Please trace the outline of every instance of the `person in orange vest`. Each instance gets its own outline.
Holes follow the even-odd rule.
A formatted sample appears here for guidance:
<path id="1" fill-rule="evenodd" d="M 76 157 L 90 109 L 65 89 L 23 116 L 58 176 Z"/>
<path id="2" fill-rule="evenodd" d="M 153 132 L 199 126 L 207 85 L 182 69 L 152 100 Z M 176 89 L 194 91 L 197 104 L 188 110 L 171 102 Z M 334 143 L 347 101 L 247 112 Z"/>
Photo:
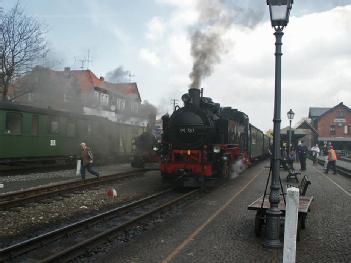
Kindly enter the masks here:
<path id="1" fill-rule="evenodd" d="M 333 173 L 336 174 L 336 162 L 337 158 L 336 153 L 332 145 L 330 145 L 330 148 L 328 152 L 328 162 L 326 172 L 327 174 L 330 168 L 331 169 L 335 172 Z"/>

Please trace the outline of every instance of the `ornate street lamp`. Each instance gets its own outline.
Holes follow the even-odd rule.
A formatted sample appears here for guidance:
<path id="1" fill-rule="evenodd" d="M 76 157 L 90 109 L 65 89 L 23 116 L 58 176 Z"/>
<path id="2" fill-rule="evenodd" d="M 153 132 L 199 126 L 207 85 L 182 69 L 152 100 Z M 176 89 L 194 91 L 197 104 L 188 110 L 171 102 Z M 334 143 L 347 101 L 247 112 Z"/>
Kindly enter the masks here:
<path id="1" fill-rule="evenodd" d="M 291 108 L 287 113 L 287 117 L 288 117 L 290 123 L 289 124 L 289 130 L 288 145 L 288 154 L 290 154 L 291 140 L 291 124 L 295 114 L 292 110 Z"/>
<path id="2" fill-rule="evenodd" d="M 265 239 L 263 245 L 267 247 L 276 248 L 282 247 L 279 237 L 280 227 L 280 220 L 281 212 L 278 206 L 280 199 L 280 181 L 279 183 L 280 175 L 280 133 L 281 111 L 281 58 L 282 54 L 281 52 L 283 29 L 288 24 L 290 12 L 294 0 L 267 0 L 267 5 L 269 5 L 271 24 L 275 31 L 276 42 L 275 44 L 276 48 L 275 55 L 275 87 L 274 110 L 273 146 L 272 177 L 271 181 L 269 201 L 270 203 L 270 207 L 267 211 L 266 216 L 266 228 Z"/>

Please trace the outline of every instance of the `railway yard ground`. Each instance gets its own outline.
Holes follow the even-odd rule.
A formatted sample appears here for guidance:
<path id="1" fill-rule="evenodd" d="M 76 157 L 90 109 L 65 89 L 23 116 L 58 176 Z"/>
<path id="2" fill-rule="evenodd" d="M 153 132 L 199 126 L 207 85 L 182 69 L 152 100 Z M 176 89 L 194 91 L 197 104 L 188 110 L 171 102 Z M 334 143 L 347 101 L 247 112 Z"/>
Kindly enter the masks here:
<path id="1" fill-rule="evenodd" d="M 158 225 L 158 227 L 141 236 L 136 240 L 125 245 L 114 249 L 102 259 L 102 262 L 282 262 L 282 249 L 274 250 L 263 248 L 262 243 L 263 239 L 257 238 L 254 232 L 254 224 L 255 212 L 247 210 L 247 206 L 263 193 L 268 172 L 264 167 L 268 163 L 261 163 L 231 181 L 229 185 L 223 186 L 206 195 L 201 199 L 192 203 L 180 213 L 168 220 Z M 312 183 L 307 191 L 307 195 L 315 196 L 308 216 L 306 229 L 302 230 L 301 241 L 297 243 L 297 262 L 351 262 L 351 251 L 349 245 L 351 241 L 351 183 L 350 179 L 341 175 L 325 174 L 320 166 L 312 166 L 312 162 L 308 162 L 307 171 L 302 174 L 308 175 Z M 281 170 L 281 176 L 283 185 L 287 184 L 286 180 L 287 172 Z"/>
<path id="2" fill-rule="evenodd" d="M 44 171 L 40 172 L 22 173 L 13 174 L 5 175 L 0 176 L 0 184 L 3 184 L 3 186 L 0 190 L 0 194 L 8 192 L 21 190 L 45 185 L 60 182 L 71 180 L 79 179 L 80 181 L 81 177 L 76 175 L 76 169 L 65 169 L 61 170 L 58 170 L 46 172 Z M 112 165 L 98 166 L 97 169 L 101 174 L 102 176 L 117 173 L 131 171 L 136 170 L 130 166 L 130 163 L 125 163 L 123 164 L 116 164 Z M 87 178 L 92 178 L 96 177 L 87 172 Z"/>
<path id="3" fill-rule="evenodd" d="M 282 249 L 275 250 L 267 249 L 262 246 L 263 239 L 255 237 L 254 226 L 255 212 L 247 209 L 248 205 L 262 195 L 268 174 L 267 162 L 262 162 L 227 182 L 182 204 L 160 215 L 150 223 L 140 223 L 128 238 L 115 237 L 120 242 L 113 242 L 114 238 L 99 245 L 99 249 L 94 249 L 78 260 L 84 262 L 282 262 Z M 141 176 L 129 178 L 57 197 L 41 202 L 27 204 L 23 206 L 0 211 L 2 224 L 1 239 L 3 248 L 9 245 L 47 232 L 88 217 L 166 189 L 168 186 L 162 183 L 158 171 L 150 171 Z M 307 219 L 306 229 L 301 231 L 301 241 L 297 243 L 297 262 L 351 262 L 351 251 L 349 245 L 351 241 L 351 179 L 342 175 L 325 174 L 321 166 L 313 166 L 311 161 L 308 161 L 307 170 L 301 175 L 307 175 L 311 182 L 306 194 L 314 197 Z M 110 199 L 105 195 L 108 187 L 116 188 L 118 192 L 117 199 Z M 294 184 L 294 181 L 286 182 L 287 172 L 281 170 L 282 185 Z M 22 185 L 25 179 L 16 182 Z M 295 162 L 295 169 L 299 166 Z M 36 182 L 30 178 L 29 182 Z"/>

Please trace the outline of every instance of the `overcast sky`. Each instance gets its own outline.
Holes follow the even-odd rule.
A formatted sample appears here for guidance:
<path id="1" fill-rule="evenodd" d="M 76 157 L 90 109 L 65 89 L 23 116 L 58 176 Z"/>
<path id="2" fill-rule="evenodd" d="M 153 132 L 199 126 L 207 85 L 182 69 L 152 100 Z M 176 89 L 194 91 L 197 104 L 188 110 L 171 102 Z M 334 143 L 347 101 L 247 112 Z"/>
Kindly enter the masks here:
<path id="1" fill-rule="evenodd" d="M 91 61 L 88 67 L 99 76 L 105 76 L 107 72 L 121 66 L 133 74 L 132 80 L 137 82 L 142 98 L 160 107 L 161 112 L 171 111 L 170 100 L 174 98 L 180 100 L 180 96 L 187 91 L 190 81 L 189 76 L 193 63 L 190 35 L 195 29 L 203 27 L 199 5 L 196 0 L 135 0 L 131 1 L 113 0 L 22 0 L 21 3 L 27 15 L 36 17 L 46 25 L 48 31 L 47 36 L 52 56 L 59 58 L 62 62 L 59 67 L 69 66 L 74 69 L 80 69 L 80 60 L 86 58 L 89 50 Z M 310 106 L 332 107 L 341 102 L 351 107 L 351 0 L 295 0 L 291 13 L 289 25 L 284 29 L 282 67 L 282 127 L 289 125 L 285 114 L 291 107 L 296 114 L 293 124 L 306 117 Z M 205 95 L 211 97 L 222 105 L 237 108 L 248 114 L 253 124 L 265 131 L 273 126 L 274 66 L 274 36 L 269 20 L 269 11 L 265 0 L 227 0 L 224 6 L 227 13 L 232 8 L 235 15 L 233 20 L 220 30 L 222 42 L 219 52 L 220 59 L 214 65 L 212 74 L 203 80 L 202 85 Z M 13 6 L 14 0 L 1 0 L 0 4 L 6 10 Z"/>

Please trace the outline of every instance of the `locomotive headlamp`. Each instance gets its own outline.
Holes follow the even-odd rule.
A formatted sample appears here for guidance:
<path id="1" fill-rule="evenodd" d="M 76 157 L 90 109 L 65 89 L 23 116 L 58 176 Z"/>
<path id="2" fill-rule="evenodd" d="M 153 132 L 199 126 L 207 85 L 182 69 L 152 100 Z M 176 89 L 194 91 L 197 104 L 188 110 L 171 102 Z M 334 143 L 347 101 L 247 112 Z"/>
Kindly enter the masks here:
<path id="1" fill-rule="evenodd" d="M 219 145 L 215 145 L 213 148 L 213 152 L 216 153 L 220 153 L 221 149 Z"/>
<path id="2" fill-rule="evenodd" d="M 154 146 L 153 149 L 154 151 L 158 151 L 159 149 L 159 147 L 158 146 Z"/>

